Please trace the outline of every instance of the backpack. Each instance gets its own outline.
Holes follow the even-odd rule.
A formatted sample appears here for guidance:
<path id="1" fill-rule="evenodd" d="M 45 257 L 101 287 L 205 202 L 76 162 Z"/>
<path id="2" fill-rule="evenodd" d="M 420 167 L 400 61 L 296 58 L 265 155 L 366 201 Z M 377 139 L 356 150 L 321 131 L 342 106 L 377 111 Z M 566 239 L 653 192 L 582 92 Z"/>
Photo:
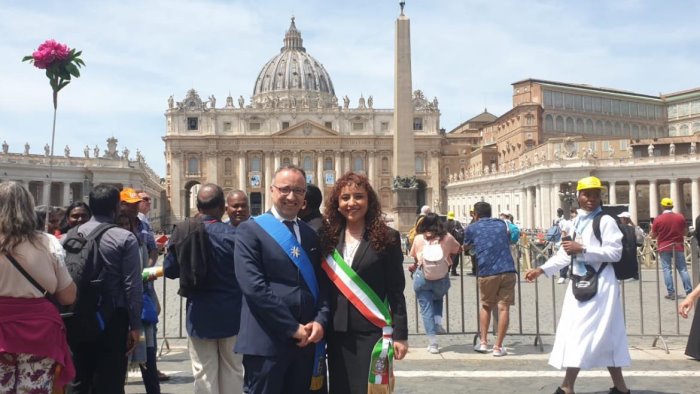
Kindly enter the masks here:
<path id="1" fill-rule="evenodd" d="M 435 243 L 425 240 L 426 243 L 423 248 L 421 255 L 422 265 L 421 265 L 425 279 L 430 280 L 436 280 L 444 278 L 447 274 L 449 269 L 448 263 L 444 255 L 442 247 L 439 240 L 435 241 Z"/>
<path id="2" fill-rule="evenodd" d="M 424 216 L 422 216 L 417 219 L 416 223 L 409 231 L 407 235 L 408 243 L 409 247 L 407 248 L 410 249 L 417 234 L 417 230 L 420 224 L 422 223 Z"/>
<path id="3" fill-rule="evenodd" d="M 103 295 L 102 281 L 104 276 L 104 261 L 100 258 L 99 245 L 102 236 L 107 230 L 118 226 L 108 223 L 101 223 L 89 233 L 85 235 L 79 232 L 79 226 L 68 231 L 63 246 L 66 254 L 65 259 L 65 264 L 78 290 L 76 302 L 71 306 L 61 308 L 68 336 L 73 342 L 94 341 L 103 330 L 110 319 L 114 310 L 114 303 Z"/>
<path id="4" fill-rule="evenodd" d="M 639 268 L 637 258 L 637 246 L 636 233 L 634 228 L 630 226 L 624 225 L 616 221 L 618 227 L 623 234 L 622 243 L 622 254 L 620 260 L 612 264 L 617 280 L 623 280 L 639 277 Z M 604 213 L 596 216 L 593 220 L 593 229 L 594 235 L 598 241 L 602 244 L 600 225 L 601 218 L 605 215 L 612 216 L 608 214 Z"/>
<path id="5" fill-rule="evenodd" d="M 179 283 L 180 287 L 178 293 L 180 296 L 187 297 L 191 290 L 196 290 L 202 287 L 206 279 L 208 270 L 208 262 L 212 260 L 211 248 L 211 244 L 203 222 L 197 218 L 188 218 L 176 225 L 170 239 L 170 244 L 179 265 Z"/>
<path id="6" fill-rule="evenodd" d="M 560 228 L 558 223 L 557 223 L 553 225 L 546 231 L 545 238 L 547 241 L 556 243 L 560 241 L 561 239 L 561 228 Z"/>
<path id="7" fill-rule="evenodd" d="M 458 222 L 454 220 L 452 222 L 448 222 L 448 231 L 455 239 L 458 243 L 462 244 L 464 240 L 464 229 L 459 222 Z"/>
<path id="8" fill-rule="evenodd" d="M 507 223 L 510 240 L 510 244 L 514 244 L 518 243 L 520 236 L 520 230 L 517 225 L 514 224 L 510 222 Z"/>

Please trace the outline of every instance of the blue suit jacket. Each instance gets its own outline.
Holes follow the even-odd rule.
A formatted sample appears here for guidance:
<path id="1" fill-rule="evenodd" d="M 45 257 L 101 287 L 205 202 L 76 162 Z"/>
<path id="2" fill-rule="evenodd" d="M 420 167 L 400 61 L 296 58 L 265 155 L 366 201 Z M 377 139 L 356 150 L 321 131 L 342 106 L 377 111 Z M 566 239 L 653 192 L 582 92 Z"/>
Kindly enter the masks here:
<path id="1" fill-rule="evenodd" d="M 243 295 L 241 314 L 240 329 L 234 350 L 238 353 L 262 356 L 274 356 L 298 349 L 295 341 L 292 337 L 299 325 L 315 321 L 321 324 L 326 330 L 330 312 L 328 301 L 328 280 L 320 267 L 320 251 L 316 233 L 307 225 L 299 220 L 299 227 L 302 247 L 306 252 L 314 268 L 319 286 L 319 300 L 315 302 L 312 294 L 297 267 L 277 243 L 252 219 L 240 224 L 237 229 L 234 257 L 236 276 Z"/>

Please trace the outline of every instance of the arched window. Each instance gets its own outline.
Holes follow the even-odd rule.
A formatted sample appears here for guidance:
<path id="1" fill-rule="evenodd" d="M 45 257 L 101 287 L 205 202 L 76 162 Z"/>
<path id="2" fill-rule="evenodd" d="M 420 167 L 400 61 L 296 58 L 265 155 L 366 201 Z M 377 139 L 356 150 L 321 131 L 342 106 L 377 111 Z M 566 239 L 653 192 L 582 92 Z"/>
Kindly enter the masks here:
<path id="1" fill-rule="evenodd" d="M 586 119 L 586 127 L 585 129 L 587 134 L 593 134 L 594 130 L 594 125 L 592 120 L 590 119 Z"/>
<path id="2" fill-rule="evenodd" d="M 360 172 L 364 171 L 365 169 L 364 163 L 364 159 L 365 158 L 357 156 L 359 157 L 355 157 L 353 163 L 353 171 Z"/>
<path id="3" fill-rule="evenodd" d="M 381 162 L 381 169 L 382 173 L 387 173 L 390 171 L 389 168 L 389 161 L 388 157 L 384 156 L 386 157 L 382 157 Z"/>
<path id="4" fill-rule="evenodd" d="M 566 130 L 564 130 L 568 133 L 572 133 L 575 131 L 574 128 L 574 121 L 572 118 L 568 117 L 566 119 Z"/>
<path id="5" fill-rule="evenodd" d="M 313 169 L 313 161 L 311 157 L 307 155 L 303 157 L 303 163 L 302 168 L 306 171 L 312 171 Z"/>
<path id="6" fill-rule="evenodd" d="M 613 126 L 611 122 L 610 121 L 606 121 L 605 124 L 605 135 L 607 135 L 609 136 L 613 134 Z"/>
<path id="7" fill-rule="evenodd" d="M 685 124 L 680 127 L 680 131 L 679 135 L 683 136 L 688 135 L 690 135 L 690 129 L 688 125 L 686 124 Z"/>
<path id="8" fill-rule="evenodd" d="M 604 130 L 603 122 L 601 120 L 597 120 L 595 126 L 595 133 L 599 135 L 603 134 Z"/>
<path id="9" fill-rule="evenodd" d="M 632 125 L 631 130 L 632 134 L 632 138 L 637 139 L 641 138 L 640 137 L 639 126 L 637 125 Z"/>
<path id="10" fill-rule="evenodd" d="M 584 133 L 584 123 L 583 119 L 579 118 L 577 118 L 576 121 L 576 132 L 579 133 Z"/>
<path id="11" fill-rule="evenodd" d="M 261 162 L 261 158 L 256 156 L 252 158 L 251 161 L 250 171 L 261 171 L 262 164 Z"/>
<path id="12" fill-rule="evenodd" d="M 224 161 L 224 175 L 231 175 L 233 170 L 232 167 L 232 159 L 230 158 L 226 158 Z"/>
<path id="13" fill-rule="evenodd" d="M 698 133 L 700 133 L 700 122 L 694 122 L 692 128 L 692 132 L 693 134 Z"/>
<path id="14" fill-rule="evenodd" d="M 562 116 L 557 116 L 555 120 L 555 130 L 558 131 L 564 131 L 564 120 Z"/>
<path id="15" fill-rule="evenodd" d="M 423 157 L 419 156 L 416 156 L 415 159 L 415 172 L 420 173 L 426 172 L 425 171 L 425 163 Z"/>
<path id="16" fill-rule="evenodd" d="M 329 157 L 328 157 L 324 159 L 324 170 L 333 170 L 333 159 Z"/>
<path id="17" fill-rule="evenodd" d="M 199 175 L 199 159 L 195 157 L 190 157 L 188 161 L 187 171 L 188 175 Z"/>
<path id="18" fill-rule="evenodd" d="M 548 131 L 553 131 L 554 129 L 554 121 L 552 115 L 546 115 L 545 120 L 545 130 Z"/>
<path id="19" fill-rule="evenodd" d="M 282 166 L 292 165 L 291 164 L 291 159 L 288 157 L 286 157 L 282 159 Z"/>
<path id="20" fill-rule="evenodd" d="M 615 122 L 614 127 L 614 135 L 617 136 L 622 136 L 622 130 L 621 125 L 619 122 Z"/>

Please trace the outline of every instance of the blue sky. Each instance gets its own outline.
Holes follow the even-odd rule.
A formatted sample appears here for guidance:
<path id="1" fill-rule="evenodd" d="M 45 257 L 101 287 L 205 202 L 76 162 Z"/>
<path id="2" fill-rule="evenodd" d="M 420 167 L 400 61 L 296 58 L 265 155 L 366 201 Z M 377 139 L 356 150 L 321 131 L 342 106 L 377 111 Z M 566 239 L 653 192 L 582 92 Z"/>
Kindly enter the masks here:
<path id="1" fill-rule="evenodd" d="M 79 155 L 85 145 L 106 147 L 106 138 L 117 136 L 121 148 L 140 149 L 151 166 L 159 173 L 164 174 L 164 114 L 170 94 L 179 102 L 189 88 L 195 88 L 202 98 L 214 94 L 220 107 L 228 94 L 250 98 L 256 77 L 265 62 L 278 53 L 291 15 L 295 16 L 307 51 L 323 64 L 330 74 L 338 97 L 349 95 L 354 106 L 361 94 L 374 96 L 375 109 L 393 107 L 393 31 L 399 1 L 288 1 L 160 0 L 146 1 L 124 0 L 120 1 L 2 1 L 0 9 L 0 140 L 7 140 L 11 151 L 20 152 L 25 142 L 30 142 L 32 153 L 41 153 L 50 136 L 52 113 L 50 87 L 43 73 L 20 60 L 50 37 L 84 51 L 84 74 L 60 92 L 56 142 L 57 155 L 69 144 L 74 155 Z M 457 0 L 407 1 L 406 14 L 411 18 L 413 86 L 440 103 L 442 127 L 449 130 L 486 108 L 497 116 L 511 108 L 511 83 L 529 77 L 627 90 L 645 94 L 668 93 L 700 86 L 700 31 L 697 27 L 700 1 L 523 1 Z"/>

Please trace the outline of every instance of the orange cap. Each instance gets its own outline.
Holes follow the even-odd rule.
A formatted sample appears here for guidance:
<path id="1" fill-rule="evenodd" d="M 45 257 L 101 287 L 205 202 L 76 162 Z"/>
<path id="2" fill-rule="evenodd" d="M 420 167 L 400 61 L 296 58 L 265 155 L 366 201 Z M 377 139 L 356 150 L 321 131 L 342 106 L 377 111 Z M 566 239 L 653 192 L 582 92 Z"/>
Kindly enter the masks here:
<path id="1" fill-rule="evenodd" d="M 132 203 L 137 203 L 141 201 L 143 199 L 141 199 L 133 188 L 125 188 L 121 190 L 120 195 L 120 200 L 121 202 Z"/>

